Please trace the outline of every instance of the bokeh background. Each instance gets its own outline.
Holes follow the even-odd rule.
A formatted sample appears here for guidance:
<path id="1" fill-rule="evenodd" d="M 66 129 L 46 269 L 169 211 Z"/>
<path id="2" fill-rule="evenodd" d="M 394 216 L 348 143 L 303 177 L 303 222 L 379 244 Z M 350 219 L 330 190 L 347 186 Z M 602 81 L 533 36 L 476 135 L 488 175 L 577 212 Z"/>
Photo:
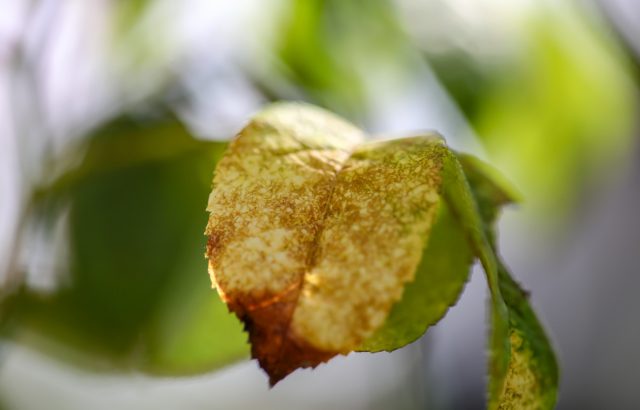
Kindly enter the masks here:
<path id="1" fill-rule="evenodd" d="M 305 100 L 337 112 L 378 136 L 406 135 L 427 129 L 439 130 L 454 148 L 471 152 L 495 165 L 521 191 L 522 204 L 506 211 L 500 225 L 502 250 L 516 276 L 532 294 L 532 302 L 551 336 L 561 364 L 560 409 L 640 409 L 640 298 L 636 297 L 640 286 L 640 128 L 640 3 L 633 0 L 175 0 L 1 0 L 0 15 L 0 409 L 327 409 L 483 409 L 485 385 L 486 290 L 481 273 L 475 270 L 457 306 L 419 341 L 391 354 L 350 354 L 313 370 L 298 371 L 272 390 L 254 362 L 248 360 L 244 334 L 209 287 L 203 255 L 206 200 L 215 163 L 226 143 L 259 107 L 272 100 Z"/>

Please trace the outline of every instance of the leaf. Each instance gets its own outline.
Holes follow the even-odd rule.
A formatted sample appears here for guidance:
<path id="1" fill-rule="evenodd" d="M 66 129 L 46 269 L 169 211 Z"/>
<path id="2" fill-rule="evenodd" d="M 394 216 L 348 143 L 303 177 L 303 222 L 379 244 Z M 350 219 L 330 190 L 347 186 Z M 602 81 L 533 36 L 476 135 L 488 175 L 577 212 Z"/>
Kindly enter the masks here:
<path id="1" fill-rule="evenodd" d="M 432 325 L 439 321 L 457 300 L 467 280 L 474 257 L 464 232 L 452 215 L 446 204 L 442 203 L 428 243 L 416 272 L 414 281 L 406 284 L 402 298 L 392 309 L 383 326 L 357 349 L 363 351 L 392 351 L 416 340 Z"/>
<path id="2" fill-rule="evenodd" d="M 91 138 L 83 162 L 37 193 L 37 217 L 59 218 L 62 210 L 68 209 L 70 265 L 58 287 L 47 294 L 27 287 L 14 298 L 15 306 L 8 337 L 74 363 L 100 370 L 137 370 L 159 374 L 188 374 L 205 372 L 246 357 L 249 350 L 240 323 L 208 288 L 207 278 L 202 276 L 204 242 L 199 234 L 207 218 L 203 208 L 210 182 L 210 167 L 220 156 L 226 145 L 194 140 L 177 121 L 163 119 L 143 122 L 122 118 L 97 131 Z M 53 207 L 48 205 L 51 201 L 59 203 Z"/>
<path id="3" fill-rule="evenodd" d="M 455 153 L 458 161 L 462 167 L 466 178 L 469 184 L 481 217 L 484 224 L 490 227 L 496 221 L 503 206 L 520 202 L 521 198 L 521 194 L 512 186 L 510 182 L 506 181 L 497 170 L 473 156 L 462 153 Z M 492 242 L 493 230 L 489 229 L 487 233 Z"/>
<path id="4" fill-rule="evenodd" d="M 255 118 L 238 136 L 217 168 L 208 209 L 211 213 L 207 229 L 209 266 L 213 282 L 228 305 L 245 323 L 252 343 L 252 353 L 269 375 L 272 385 L 299 367 L 312 367 L 336 355 L 351 352 L 383 324 L 393 304 L 401 298 L 404 284 L 412 280 L 437 209 L 442 159 L 447 150 L 439 137 L 431 136 L 357 145 L 364 139 L 359 131 L 328 113 L 308 106 L 280 104 L 274 106 Z"/>
<path id="5" fill-rule="evenodd" d="M 489 384 L 490 410 L 493 397 L 499 397 L 503 388 L 509 362 L 510 343 L 509 338 L 509 313 L 500 291 L 498 268 L 496 257 L 485 230 L 476 201 L 466 179 L 463 169 L 455 156 L 452 154 L 447 157 L 444 168 L 444 180 L 443 193 L 447 202 L 451 206 L 467 236 L 471 247 L 483 266 L 491 296 L 491 303 L 490 316 L 491 330 L 489 340 Z"/>
<path id="6" fill-rule="evenodd" d="M 528 293 L 522 290 L 518 284 L 513 280 L 505 267 L 500 265 L 500 279 L 501 291 L 509 309 L 510 319 L 510 341 L 511 345 L 509 366 L 502 394 L 490 402 L 496 403 L 496 408 L 505 409 L 553 409 L 557 400 L 558 372 L 556 359 L 547 337 L 528 301 Z"/>
<path id="7" fill-rule="evenodd" d="M 217 167 L 208 207 L 210 217 L 206 232 L 209 237 L 207 249 L 211 279 L 230 309 L 244 321 L 252 346 L 252 354 L 269 375 L 272 386 L 298 367 L 314 367 L 336 355 L 356 350 L 393 350 L 415 340 L 455 302 L 467 277 L 473 255 L 483 264 L 491 295 L 489 408 L 553 404 L 556 395 L 540 388 L 553 385 L 553 354 L 523 295 L 509 279 L 495 253 L 493 233 L 487 227 L 496 217 L 500 206 L 511 201 L 512 196 L 489 176 L 488 168 L 469 156 L 457 156 L 435 135 L 363 144 L 361 132 L 325 111 L 299 104 L 276 104 L 258 115 L 240 132 Z M 469 186 L 461 161 L 469 172 L 474 189 Z"/>
<path id="8" fill-rule="evenodd" d="M 470 268 L 475 256 L 467 240 L 466 232 L 455 217 L 451 214 L 450 205 L 445 201 L 441 206 L 438 218 L 415 276 L 415 280 L 406 286 L 401 300 L 393 308 L 385 324 L 357 350 L 366 351 L 392 351 L 416 340 L 432 325 L 441 319 L 449 307 L 455 304 L 469 275 Z M 472 156 L 457 153 L 457 159 L 464 168 L 482 169 L 483 173 L 476 172 L 466 173 L 465 177 L 469 179 L 476 190 L 481 190 L 482 194 L 492 199 L 492 204 L 479 203 L 479 211 L 482 219 L 494 219 L 501 205 L 509 203 L 516 197 L 515 190 L 502 181 L 498 173 Z"/>
<path id="9" fill-rule="evenodd" d="M 330 40 L 334 36 L 353 39 L 360 30 L 354 30 L 351 24 L 345 24 L 353 16 L 341 1 L 310 0 L 302 0 L 294 2 L 287 8 L 278 25 L 279 29 L 275 39 L 275 49 L 279 64 L 273 69 L 288 82 L 302 90 L 307 96 L 320 105 L 326 105 L 354 115 L 360 112 L 366 101 L 363 82 L 349 58 L 362 49 L 355 47 L 349 42 L 340 43 Z M 357 18 L 363 18 L 363 14 L 369 13 L 371 6 L 358 8 Z M 272 81 L 265 85 L 274 86 Z"/>
<path id="10" fill-rule="evenodd" d="M 499 260 L 499 277 L 500 291 L 509 310 L 509 333 L 510 347 L 509 351 L 498 349 L 493 354 L 510 358 L 507 371 L 504 377 L 503 388 L 498 392 L 490 391 L 489 408 L 512 409 L 550 409 L 554 407 L 557 398 L 558 376 L 558 368 L 554 352 L 545 333 L 528 301 L 529 296 L 512 278 L 504 264 Z M 490 237 L 495 237 L 493 225 L 501 206 L 514 200 L 513 190 L 495 182 L 489 175 L 493 173 L 487 166 L 470 157 L 461 155 L 461 161 L 479 207 L 483 212 L 485 229 Z"/>

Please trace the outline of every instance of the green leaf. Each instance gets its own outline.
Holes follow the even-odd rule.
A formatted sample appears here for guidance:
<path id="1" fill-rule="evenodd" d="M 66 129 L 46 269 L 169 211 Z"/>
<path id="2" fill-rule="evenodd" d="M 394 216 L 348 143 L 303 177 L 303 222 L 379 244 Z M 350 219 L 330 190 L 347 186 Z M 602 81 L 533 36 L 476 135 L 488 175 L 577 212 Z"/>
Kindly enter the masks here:
<path id="1" fill-rule="evenodd" d="M 446 206 L 442 206 L 438 221 L 435 225 L 414 282 L 407 285 L 403 299 L 395 305 L 384 326 L 366 342 L 361 350 L 373 351 L 392 350 L 407 344 L 423 334 L 428 326 L 439 320 L 449 306 L 454 303 L 466 278 L 472 254 L 482 255 L 489 280 L 498 284 L 499 291 L 494 291 L 492 299 L 492 330 L 490 344 L 490 408 L 552 408 L 556 400 L 557 382 L 557 367 L 554 355 L 542 328 L 526 299 L 526 295 L 511 278 L 501 262 L 496 259 L 493 243 L 493 232 L 485 228 L 496 220 L 501 207 L 514 201 L 515 191 L 504 182 L 491 167 L 468 155 L 457 154 L 459 161 L 463 168 L 464 176 L 452 156 L 444 183 L 446 201 L 457 211 L 458 220 L 452 218 Z M 470 188 L 463 180 L 469 180 Z M 447 286 L 453 291 L 446 293 Z M 477 250 L 472 252 L 471 245 Z"/>
<path id="2" fill-rule="evenodd" d="M 458 221 L 451 214 L 448 202 L 443 202 L 441 207 L 437 222 L 434 227 L 416 273 L 415 280 L 407 285 L 401 301 L 394 306 L 384 326 L 365 342 L 359 350 L 368 351 L 391 351 L 414 341 L 422 335 L 428 327 L 434 324 L 442 318 L 449 307 L 455 304 L 469 275 L 469 271 L 475 255 L 471 248 L 464 230 Z M 483 169 L 482 173 L 478 172 L 466 173 L 465 177 L 469 180 L 476 190 L 481 190 L 483 195 L 491 198 L 493 202 L 486 207 L 484 202 L 478 204 L 481 218 L 493 220 L 497 216 L 498 206 L 512 202 L 516 195 L 514 189 L 501 179 L 499 173 L 470 155 L 457 154 L 458 159 L 464 169 Z M 469 207 L 462 204 L 462 208 Z"/>
<path id="3" fill-rule="evenodd" d="M 502 293 L 509 309 L 510 321 L 510 340 L 511 346 L 509 366 L 505 381 L 504 389 L 500 397 L 493 400 L 497 408 L 504 409 L 553 409 L 557 400 L 558 376 L 558 368 L 554 352 L 545 333 L 528 301 L 528 293 L 522 290 L 518 284 L 513 280 L 505 267 L 501 263 L 500 270 L 500 285 Z"/>
<path id="4" fill-rule="evenodd" d="M 505 381 L 493 380 L 494 390 L 490 390 L 489 408 L 512 409 L 550 409 L 554 407 L 557 398 L 558 368 L 554 352 L 545 333 L 528 301 L 528 294 L 514 281 L 503 263 L 498 261 L 498 276 L 501 297 L 503 297 L 509 312 L 509 337 L 510 345 L 508 351 L 499 344 L 492 351 L 492 356 L 509 357 L 507 373 L 501 376 Z M 482 209 L 484 228 L 488 236 L 495 237 L 495 230 L 493 226 L 502 205 L 512 202 L 514 196 L 508 192 L 509 190 L 489 176 L 493 171 L 487 166 L 471 157 L 460 155 L 463 166 L 479 208 Z M 497 387 L 502 382 L 502 389 Z"/>
<path id="5" fill-rule="evenodd" d="M 130 119 L 121 119 L 98 131 L 91 139 L 82 163 L 37 193 L 36 214 L 47 214 L 47 218 L 59 218 L 61 210 L 68 209 L 69 230 L 70 268 L 54 293 L 42 294 L 26 287 L 14 298 L 16 305 L 10 337 L 76 363 L 104 370 L 134 369 L 161 374 L 184 374 L 204 372 L 247 356 L 248 346 L 240 324 L 210 288 L 205 271 L 204 242 L 201 229 L 206 220 L 205 206 L 209 189 L 211 170 L 224 148 L 224 144 L 196 141 L 175 120 L 134 121 Z M 55 207 L 47 206 L 51 201 L 58 203 Z"/>
<path id="6" fill-rule="evenodd" d="M 490 226 L 496 221 L 503 206 L 519 202 L 521 199 L 521 195 L 511 183 L 503 178 L 499 171 L 474 156 L 462 153 L 456 153 L 457 158 L 463 169 L 466 178 L 472 190 L 481 218 L 485 224 Z"/>
<path id="7" fill-rule="evenodd" d="M 508 44 L 501 59 L 485 58 L 468 48 L 454 46 L 442 47 L 440 43 L 423 42 L 429 65 L 475 129 L 492 161 L 514 181 L 527 196 L 527 209 L 531 216 L 538 217 L 540 224 L 560 221 L 581 197 L 581 191 L 597 182 L 631 158 L 637 112 L 636 87 L 632 84 L 633 68 L 615 40 L 597 17 L 583 8 L 581 2 L 563 2 L 563 7 L 551 7 L 543 2 L 537 2 L 520 15 L 521 24 L 504 25 L 497 30 L 512 33 L 503 45 Z M 464 20 L 454 18 L 448 21 L 451 32 L 473 30 Z M 479 29 L 477 35 L 490 37 L 485 30 Z"/>
<path id="8" fill-rule="evenodd" d="M 445 162 L 443 188 L 445 198 L 467 235 L 471 247 L 483 266 L 491 296 L 491 303 L 490 316 L 491 330 L 489 340 L 489 398 L 500 396 L 508 368 L 510 347 L 509 338 L 509 313 L 500 291 L 498 269 L 495 253 L 490 244 L 476 203 L 462 168 L 456 157 L 451 153 Z M 492 408 L 490 399 L 490 409 Z"/>
<path id="9" fill-rule="evenodd" d="M 464 232 L 449 210 L 446 204 L 442 203 L 428 243 L 416 272 L 414 281 L 406 285 L 401 301 L 394 305 L 384 325 L 357 350 L 374 352 L 395 350 L 416 340 L 423 335 L 427 328 L 438 322 L 458 299 L 467 280 L 474 255 L 469 246 Z"/>

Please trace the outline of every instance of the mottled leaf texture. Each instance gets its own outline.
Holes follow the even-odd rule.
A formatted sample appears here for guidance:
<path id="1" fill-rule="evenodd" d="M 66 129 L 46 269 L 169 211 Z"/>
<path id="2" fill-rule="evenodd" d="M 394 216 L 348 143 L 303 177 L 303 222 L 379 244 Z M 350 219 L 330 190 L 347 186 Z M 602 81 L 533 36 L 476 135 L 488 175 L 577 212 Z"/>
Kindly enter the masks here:
<path id="1" fill-rule="evenodd" d="M 498 397 L 501 393 L 508 367 L 510 347 L 509 338 L 509 313 L 500 291 L 497 260 L 484 226 L 477 204 L 461 166 L 454 155 L 450 154 L 447 158 L 446 164 L 444 168 L 445 180 L 443 189 L 445 198 L 451 207 L 467 236 L 471 247 L 483 266 L 491 296 L 490 320 L 491 324 L 491 331 L 489 337 L 489 397 Z"/>
<path id="2" fill-rule="evenodd" d="M 338 354 L 351 352 L 383 324 L 393 304 L 401 298 L 404 284 L 412 280 L 437 208 L 442 159 L 447 151 L 440 137 L 426 137 L 362 144 L 363 135 L 356 129 L 325 111 L 300 105 L 276 105 L 255 118 L 235 139 L 217 168 L 208 210 L 212 213 L 207 230 L 210 274 L 220 293 L 231 309 L 245 322 L 252 344 L 253 354 L 268 373 L 273 384 L 298 367 L 314 366 Z"/>
<path id="3" fill-rule="evenodd" d="M 414 281 L 407 284 L 401 300 L 395 304 L 383 326 L 379 329 L 358 348 L 358 350 L 374 352 L 395 350 L 417 340 L 432 325 L 441 319 L 457 300 L 468 278 L 471 265 L 473 261 L 473 254 L 464 232 L 445 203 L 441 203 L 437 218 L 432 230 L 428 243 L 416 272 Z"/>
<path id="4" fill-rule="evenodd" d="M 480 162 L 468 156 L 456 156 L 437 135 L 364 143 L 364 135 L 352 125 L 320 109 L 300 104 L 275 104 L 256 116 L 237 136 L 218 165 L 208 207 L 211 216 L 206 230 L 210 276 L 221 297 L 245 324 L 252 346 L 252 354 L 269 375 L 272 385 L 299 367 L 314 367 L 336 355 L 354 351 L 392 351 L 417 339 L 455 303 L 466 281 L 474 258 L 478 258 L 484 267 L 491 295 L 490 377 L 489 392 L 490 408 L 548 408 L 555 401 L 555 361 L 543 332 L 522 293 L 496 256 L 492 231 L 488 229 L 501 207 L 513 197 L 492 180 Z"/>
<path id="5" fill-rule="evenodd" d="M 490 391 L 489 408 L 510 409 L 549 409 L 554 407 L 557 398 L 558 378 L 558 368 L 554 352 L 545 333 L 528 301 L 529 296 L 513 279 L 502 261 L 498 261 L 499 282 L 501 294 L 509 310 L 509 331 L 510 347 L 509 352 L 498 347 L 491 355 L 509 357 L 508 367 L 500 390 L 496 392 Z M 467 155 L 459 155 L 460 160 L 469 181 L 485 224 L 485 229 L 495 249 L 495 231 L 493 226 L 502 205 L 512 202 L 515 197 L 513 190 L 497 183 L 493 175 L 497 174 L 486 165 Z"/>

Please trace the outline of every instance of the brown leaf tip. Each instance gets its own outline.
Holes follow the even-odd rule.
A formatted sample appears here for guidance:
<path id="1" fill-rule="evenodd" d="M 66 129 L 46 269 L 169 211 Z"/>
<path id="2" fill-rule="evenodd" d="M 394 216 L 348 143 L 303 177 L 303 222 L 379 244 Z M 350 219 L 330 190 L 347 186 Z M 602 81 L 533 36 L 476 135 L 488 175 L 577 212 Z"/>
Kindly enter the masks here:
<path id="1" fill-rule="evenodd" d="M 336 354 L 318 349 L 294 335 L 290 327 L 290 322 L 298 294 L 297 289 L 293 288 L 283 294 L 273 295 L 263 295 L 258 299 L 252 300 L 246 297 L 230 298 L 229 308 L 236 313 L 245 324 L 245 329 L 249 334 L 252 356 L 266 372 L 269 376 L 270 386 L 274 385 L 298 368 L 315 367 L 319 364 L 328 360 Z"/>

